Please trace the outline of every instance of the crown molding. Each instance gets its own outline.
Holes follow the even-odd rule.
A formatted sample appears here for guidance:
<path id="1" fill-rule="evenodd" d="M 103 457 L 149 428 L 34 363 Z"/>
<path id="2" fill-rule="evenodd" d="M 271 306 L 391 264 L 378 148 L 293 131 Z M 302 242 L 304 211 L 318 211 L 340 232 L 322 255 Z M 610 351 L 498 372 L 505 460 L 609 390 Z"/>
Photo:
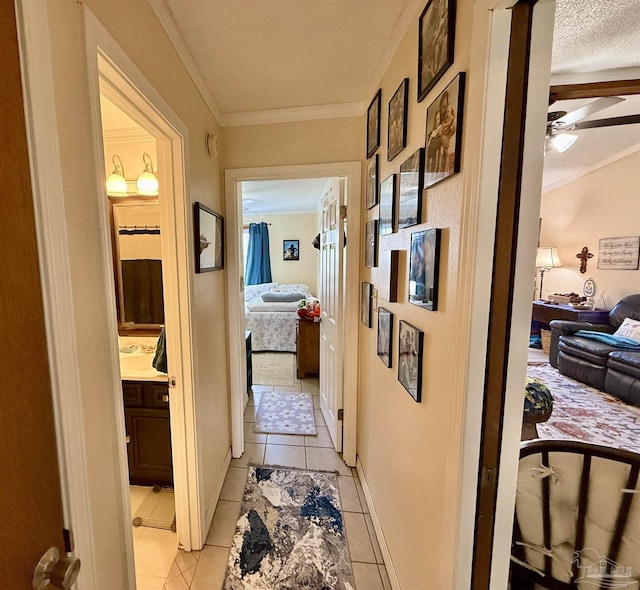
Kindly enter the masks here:
<path id="1" fill-rule="evenodd" d="M 149 0 L 150 5 L 187 71 L 203 100 L 217 120 L 219 125 L 223 126 L 224 117 L 217 103 L 210 92 L 205 81 L 198 68 L 189 49 L 184 40 L 172 16 L 170 11 L 163 0 Z"/>
<path id="2" fill-rule="evenodd" d="M 121 128 L 119 129 L 115 129 L 103 130 L 103 136 L 106 143 L 143 141 L 154 140 L 152 136 L 141 128 Z"/>
<path id="3" fill-rule="evenodd" d="M 409 29 L 413 24 L 418 22 L 418 17 L 424 7 L 422 2 L 417 5 L 409 1 L 398 18 L 385 49 L 383 56 L 373 78 L 373 82 L 364 98 L 363 105 L 366 100 L 367 107 L 370 100 L 377 91 L 385 74 L 392 62 L 399 47 L 401 42 Z"/>
<path id="4" fill-rule="evenodd" d="M 362 116 L 364 112 L 364 104 L 360 102 L 344 103 L 273 109 L 232 113 L 225 113 L 224 118 L 224 127 L 235 127 L 240 126 L 296 122 L 311 120 L 316 120 Z"/>
<path id="5" fill-rule="evenodd" d="M 556 181 L 549 185 L 543 187 L 542 193 L 543 195 L 565 185 L 575 181 L 584 176 L 599 169 L 609 165 L 640 150 L 640 143 L 617 153 L 610 157 L 580 171 Z"/>

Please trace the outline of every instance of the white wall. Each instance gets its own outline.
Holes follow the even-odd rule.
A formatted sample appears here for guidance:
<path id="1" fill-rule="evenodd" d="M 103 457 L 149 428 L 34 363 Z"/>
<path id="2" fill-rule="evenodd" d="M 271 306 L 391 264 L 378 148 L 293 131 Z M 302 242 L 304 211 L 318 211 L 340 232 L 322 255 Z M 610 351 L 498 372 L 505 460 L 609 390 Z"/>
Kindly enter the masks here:
<path id="1" fill-rule="evenodd" d="M 56 109 L 72 282 L 80 383 L 83 394 L 82 411 L 87 424 L 85 446 L 88 459 L 88 485 L 97 561 L 94 565 L 99 589 L 128 588 L 128 572 L 124 557 L 125 537 L 131 534 L 130 527 L 123 527 L 119 490 L 127 477 L 117 469 L 124 442 L 117 439 L 113 426 L 118 418 L 113 402 L 111 367 L 107 361 L 116 328 L 106 321 L 109 299 L 103 289 L 101 235 L 110 228 L 100 226 L 98 180 L 103 173 L 95 164 L 85 43 L 84 12 L 87 5 L 187 128 L 189 133 L 185 147 L 190 198 L 224 213 L 220 161 L 207 156 L 204 147 L 204 132 L 221 133 L 216 121 L 208 109 L 147 2 L 114 3 L 104 0 L 89 0 L 80 4 L 73 0 L 57 0 L 48 12 Z M 213 272 L 195 276 L 192 272 L 192 327 L 195 356 L 195 420 L 199 435 L 196 451 L 201 469 L 197 483 L 199 500 L 207 510 L 224 475 L 222 468 L 230 446 L 225 297 L 225 272 Z M 193 270 L 193 260 L 184 262 Z"/>
<path id="2" fill-rule="evenodd" d="M 543 288 L 545 298 L 550 294 L 572 292 L 582 295 L 584 281 L 591 276 L 596 284 L 596 298 L 599 308 L 610 309 L 624 296 L 640 292 L 640 270 L 615 270 L 597 269 L 599 239 L 626 236 L 640 236 L 640 145 L 639 150 L 585 175 L 572 182 L 543 194 L 540 215 L 542 222 L 540 246 L 556 246 L 563 265 L 545 274 Z M 579 271 L 580 261 L 575 257 L 585 245 L 594 256 L 587 262 L 587 270 L 583 275 Z"/>
<path id="3" fill-rule="evenodd" d="M 314 248 L 311 243 L 319 231 L 319 222 L 317 213 L 298 214 L 244 216 L 244 224 L 264 222 L 269 223 L 269 240 L 272 275 L 272 280 L 282 283 L 302 283 L 308 285 L 312 294 L 318 295 L 317 281 L 320 251 Z M 283 260 L 283 240 L 299 240 L 299 261 Z"/>

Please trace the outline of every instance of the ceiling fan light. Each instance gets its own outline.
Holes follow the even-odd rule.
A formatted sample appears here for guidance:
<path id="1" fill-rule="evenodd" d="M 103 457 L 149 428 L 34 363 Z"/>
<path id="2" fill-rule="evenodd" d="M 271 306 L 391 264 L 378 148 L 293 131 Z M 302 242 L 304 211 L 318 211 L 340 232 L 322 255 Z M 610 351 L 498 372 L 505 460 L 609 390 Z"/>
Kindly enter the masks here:
<path id="1" fill-rule="evenodd" d="M 578 138 L 578 136 L 573 134 L 563 133 L 556 133 L 551 136 L 549 140 L 555 151 L 562 153 L 569 149 L 575 142 Z"/>

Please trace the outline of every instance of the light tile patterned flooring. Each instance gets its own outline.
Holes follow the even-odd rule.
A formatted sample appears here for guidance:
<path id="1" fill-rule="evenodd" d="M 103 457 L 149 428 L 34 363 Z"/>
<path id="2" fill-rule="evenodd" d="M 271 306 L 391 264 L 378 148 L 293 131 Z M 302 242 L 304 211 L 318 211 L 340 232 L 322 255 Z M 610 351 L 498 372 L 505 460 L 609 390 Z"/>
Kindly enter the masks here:
<path id="1" fill-rule="evenodd" d="M 348 542 L 357 590 L 392 590 L 356 470 L 346 466 L 334 449 L 319 407 L 319 388 L 317 379 L 296 380 L 291 387 L 254 386 L 245 414 L 245 453 L 240 459 L 232 459 L 221 493 L 210 531 L 202 551 L 178 552 L 174 561 L 176 542 L 175 534 L 168 531 L 139 528 L 134 530 L 137 583 L 137 590 L 217 590 L 222 588 L 227 560 L 234 533 L 246 480 L 249 463 L 268 464 L 322 470 L 338 471 L 338 482 Z M 274 390 L 279 391 L 307 392 L 312 393 L 318 430 L 317 436 L 262 434 L 252 432 L 261 393 Z M 132 486 L 132 505 L 135 492 Z"/>

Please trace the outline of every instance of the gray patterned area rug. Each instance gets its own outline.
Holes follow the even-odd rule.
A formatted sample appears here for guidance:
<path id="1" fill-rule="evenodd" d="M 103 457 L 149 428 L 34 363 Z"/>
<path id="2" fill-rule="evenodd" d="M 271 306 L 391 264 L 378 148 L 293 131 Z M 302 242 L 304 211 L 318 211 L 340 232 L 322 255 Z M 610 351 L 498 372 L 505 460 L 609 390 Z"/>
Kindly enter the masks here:
<path id="1" fill-rule="evenodd" d="M 253 384 L 258 385 L 290 386 L 293 385 L 296 371 L 295 354 L 284 352 L 272 353 L 266 352 L 252 353 L 252 366 Z"/>
<path id="2" fill-rule="evenodd" d="M 304 470 L 262 467 L 250 467 L 239 518 L 228 561 L 224 590 L 324 590 L 351 590 L 355 588 L 339 497 L 336 474 Z"/>
<path id="3" fill-rule="evenodd" d="M 261 433 L 311 435 L 317 434 L 313 404 L 311 394 L 303 393 L 263 392 L 261 395 L 254 426 L 254 432 Z"/>

